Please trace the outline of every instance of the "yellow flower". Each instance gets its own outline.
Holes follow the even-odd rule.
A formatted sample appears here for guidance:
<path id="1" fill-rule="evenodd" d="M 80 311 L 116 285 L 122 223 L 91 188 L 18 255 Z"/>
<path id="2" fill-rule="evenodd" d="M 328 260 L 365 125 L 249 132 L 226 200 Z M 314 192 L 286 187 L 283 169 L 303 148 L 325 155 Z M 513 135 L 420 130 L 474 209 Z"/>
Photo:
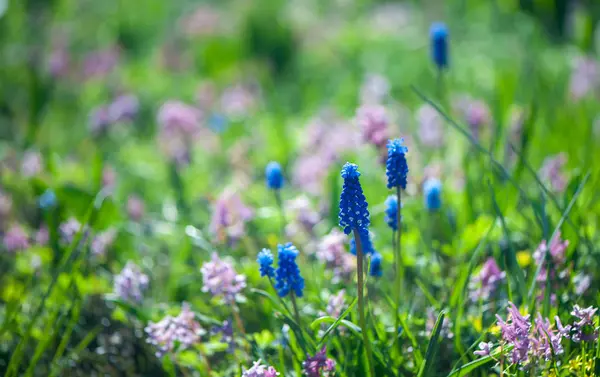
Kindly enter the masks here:
<path id="1" fill-rule="evenodd" d="M 274 234 L 269 234 L 267 237 L 267 242 L 270 248 L 273 248 L 277 246 L 277 239 L 278 239 L 276 235 Z"/>
<path id="2" fill-rule="evenodd" d="M 530 253 L 526 250 L 518 252 L 517 253 L 516 255 L 517 261 L 520 267 L 524 268 L 530 265 L 532 260 Z"/>

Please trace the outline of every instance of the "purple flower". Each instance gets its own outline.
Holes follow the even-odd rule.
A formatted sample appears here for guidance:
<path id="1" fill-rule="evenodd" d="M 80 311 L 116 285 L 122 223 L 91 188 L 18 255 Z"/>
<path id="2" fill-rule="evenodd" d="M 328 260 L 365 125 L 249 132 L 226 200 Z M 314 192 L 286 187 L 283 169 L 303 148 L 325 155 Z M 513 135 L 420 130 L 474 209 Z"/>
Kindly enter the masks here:
<path id="1" fill-rule="evenodd" d="M 529 335 L 530 331 L 532 327 L 529 315 L 525 316 L 521 315 L 517 307 L 511 302 L 509 302 L 508 312 L 509 314 L 507 320 L 505 321 L 497 314 L 496 317 L 498 321 L 498 325 L 501 329 L 502 333 L 502 339 L 506 344 L 514 346 L 513 350 L 511 352 L 511 361 L 515 364 L 526 364 L 529 359 L 529 350 L 531 341 Z"/>
<path id="2" fill-rule="evenodd" d="M 348 252 L 345 245 L 348 243 L 346 235 L 337 229 L 333 229 L 330 234 L 324 236 L 318 246 L 316 254 L 316 258 L 320 261 L 325 264 L 327 268 L 333 270 L 333 279 L 332 281 L 334 284 L 342 280 L 348 280 L 353 276 L 356 270 L 356 257 Z"/>
<path id="3" fill-rule="evenodd" d="M 571 314 L 579 320 L 575 322 L 571 325 L 571 339 L 576 342 L 597 340 L 598 336 L 598 329 L 594 327 L 594 315 L 596 314 L 597 308 L 591 307 L 586 308 L 582 308 L 577 305 L 575 305 Z M 592 333 L 586 332 L 588 328 L 592 329 Z"/>
<path id="4" fill-rule="evenodd" d="M 93 255 L 98 256 L 104 256 L 109 246 L 111 246 L 115 239 L 116 235 L 116 230 L 110 229 L 106 231 L 99 234 L 95 236 L 91 242 L 91 251 Z"/>
<path id="5" fill-rule="evenodd" d="M 382 103 L 385 98 L 389 95 L 390 88 L 390 84 L 387 78 L 381 75 L 377 74 L 368 74 L 365 79 L 361 87 L 360 91 L 360 95 L 361 103 L 366 104 L 378 104 Z"/>
<path id="6" fill-rule="evenodd" d="M 246 287 L 246 276 L 237 273 L 231 264 L 222 260 L 218 257 L 217 253 L 213 253 L 210 261 L 203 264 L 201 268 L 201 272 L 203 276 L 203 292 L 209 292 L 216 297 L 223 297 L 228 303 L 232 303 L 235 301 L 235 297 L 242 289 Z"/>
<path id="7" fill-rule="evenodd" d="M 27 249 L 30 245 L 29 238 L 27 234 L 21 226 L 17 225 L 13 225 L 5 232 L 3 239 L 3 244 L 5 249 L 9 252 L 14 252 Z"/>
<path id="8" fill-rule="evenodd" d="M 35 243 L 39 246 L 44 246 L 48 244 L 49 240 L 49 231 L 47 227 L 48 226 L 42 225 L 38 230 L 35 235 L 34 237 Z"/>
<path id="9" fill-rule="evenodd" d="M 234 242 L 241 238 L 245 233 L 245 223 L 253 218 L 253 211 L 243 203 L 240 196 L 237 192 L 227 189 L 221 195 L 215 203 L 213 210 L 210 227 L 211 232 L 215 235 L 218 242 L 223 243 L 227 241 Z"/>
<path id="10" fill-rule="evenodd" d="M 454 107 L 461 113 L 470 129 L 472 136 L 477 140 L 479 139 L 484 127 L 491 125 L 491 116 L 490 111 L 486 103 L 480 100 L 473 99 L 468 96 L 462 96 L 454 101 Z"/>
<path id="11" fill-rule="evenodd" d="M 162 105 L 158 112 L 157 119 L 160 126 L 159 135 L 159 143 L 161 148 L 168 157 L 179 165 L 183 166 L 189 164 L 191 147 L 195 141 L 199 139 L 201 133 L 202 112 L 196 108 L 179 101 L 169 100 Z"/>
<path id="12" fill-rule="evenodd" d="M 473 280 L 471 295 L 472 300 L 476 301 L 480 299 L 487 300 L 491 298 L 502 281 L 506 276 L 505 272 L 501 271 L 493 257 L 489 257 L 484 264 L 478 275 Z"/>
<path id="13" fill-rule="evenodd" d="M 543 357 L 546 361 L 550 361 L 555 355 L 559 355 L 565 353 L 561 343 L 563 337 L 562 333 L 551 328 L 550 323 L 548 319 L 543 319 L 541 315 L 538 312 L 538 316 L 535 321 L 535 325 L 531 339 L 531 351 L 532 355 L 539 358 Z"/>
<path id="14" fill-rule="evenodd" d="M 493 347 L 493 343 L 489 342 L 480 342 L 478 346 L 479 349 L 473 352 L 475 355 L 485 357 L 485 356 L 489 356 L 491 352 L 491 347 Z"/>
<path id="15" fill-rule="evenodd" d="M 356 116 L 356 121 L 362 131 L 363 139 L 364 141 L 374 145 L 379 149 L 385 148 L 388 140 L 388 126 L 390 122 L 385 107 L 379 105 L 363 105 L 357 109 Z"/>
<path id="16" fill-rule="evenodd" d="M 110 115 L 107 107 L 103 105 L 94 108 L 90 112 L 88 119 L 88 124 L 89 130 L 93 135 L 97 135 L 102 134 L 107 131 L 111 124 Z"/>
<path id="17" fill-rule="evenodd" d="M 314 120 L 306 127 L 304 134 L 306 135 L 301 154 L 295 162 L 293 169 L 293 175 L 292 179 L 293 183 L 304 191 L 311 194 L 317 195 L 322 193 L 324 183 L 329 173 L 331 167 L 346 151 L 355 150 L 360 144 L 360 136 L 358 132 L 354 131 L 347 122 L 329 114 L 325 113 Z"/>
<path id="18" fill-rule="evenodd" d="M 345 304 L 345 290 L 341 289 L 337 294 L 330 296 L 327 306 L 326 311 L 328 315 L 337 318 L 342 314 Z"/>
<path id="19" fill-rule="evenodd" d="M 130 94 L 123 94 L 115 98 L 109 105 L 107 109 L 108 114 L 108 118 L 110 122 L 115 123 L 134 120 L 138 113 L 139 109 L 139 102 L 138 98 L 134 95 Z"/>
<path id="20" fill-rule="evenodd" d="M 566 164 L 567 158 L 566 153 L 559 153 L 559 154 L 552 156 L 546 158 L 543 163 L 538 173 L 541 179 L 550 183 L 552 189 L 557 192 L 561 193 L 565 190 L 568 182 L 567 177 L 563 170 Z"/>
<path id="21" fill-rule="evenodd" d="M 562 235 L 558 232 L 552 239 L 549 246 L 547 244 L 545 240 L 542 241 L 534 253 L 533 257 L 537 264 L 541 264 L 540 274 L 538 275 L 537 280 L 540 284 L 542 292 L 539 296 L 540 299 L 544 296 L 543 292 L 545 292 L 547 279 L 551 279 L 555 286 L 557 284 L 559 279 L 564 278 L 568 271 L 560 271 L 565 264 L 566 258 L 565 252 L 569 244 L 568 240 L 563 241 L 560 237 Z M 552 263 L 548 264 L 546 261 L 546 255 L 550 256 Z M 553 293 L 552 297 L 554 301 L 555 296 Z"/>
<path id="22" fill-rule="evenodd" d="M 141 272 L 138 266 L 129 260 L 123 269 L 114 279 L 114 284 L 113 291 L 118 297 L 125 301 L 141 302 L 143 298 L 143 293 L 147 288 L 149 283 L 149 279 L 147 275 Z"/>
<path id="23" fill-rule="evenodd" d="M 42 170 L 43 161 L 41 154 L 35 151 L 27 151 L 24 155 L 22 161 L 21 168 L 21 172 L 22 176 L 27 177 L 32 177 L 38 175 Z"/>
<path id="24" fill-rule="evenodd" d="M 131 220 L 136 221 L 140 221 L 144 215 L 145 210 L 144 208 L 144 204 L 143 200 L 139 197 L 134 195 L 128 196 L 127 205 L 127 212 Z"/>
<path id="25" fill-rule="evenodd" d="M 221 342 L 228 345 L 227 353 L 233 353 L 235 349 L 235 340 L 233 334 L 233 328 L 231 320 L 225 320 L 221 326 L 216 326 L 211 329 L 211 334 L 216 335 L 221 334 Z"/>
<path id="26" fill-rule="evenodd" d="M 87 55 L 84 62 L 83 74 L 85 79 L 96 78 L 101 78 L 111 73 L 118 63 L 119 57 L 119 49 L 115 47 L 111 47 L 103 50 L 98 50 Z"/>
<path id="27" fill-rule="evenodd" d="M 148 334 L 147 342 L 158 348 L 156 356 L 161 358 L 164 354 L 176 351 L 176 346 L 179 345 L 178 349 L 183 349 L 188 348 L 200 342 L 200 336 L 204 333 L 200 325 L 195 319 L 195 315 L 191 310 L 189 304 L 184 302 L 180 313 L 176 318 L 168 315 L 160 321 L 156 323 L 150 322 L 144 331 Z"/>
<path id="28" fill-rule="evenodd" d="M 416 116 L 419 127 L 418 133 L 421 143 L 427 147 L 438 148 L 444 145 L 445 139 L 442 119 L 436 110 L 430 104 L 425 104 L 418 109 Z"/>
<path id="29" fill-rule="evenodd" d="M 335 371 L 336 362 L 331 359 L 327 358 L 326 353 L 326 347 L 324 347 L 312 357 L 309 355 L 307 355 L 307 359 L 303 362 L 303 372 L 305 376 L 312 377 L 327 377 L 332 376 Z"/>
<path id="30" fill-rule="evenodd" d="M 171 134 L 180 133 L 187 137 L 191 137 L 196 135 L 201 124 L 202 114 L 200 110 L 194 107 L 179 101 L 173 100 L 169 100 L 160 107 L 157 117 L 158 122 L 161 128 L 161 132 L 165 132 Z"/>
<path id="31" fill-rule="evenodd" d="M 248 116 L 249 114 L 257 104 L 259 95 L 257 89 L 248 85 L 237 84 L 224 90 L 221 96 L 220 102 L 223 112 L 227 117 L 235 120 Z"/>
<path id="32" fill-rule="evenodd" d="M 223 18 L 221 14 L 218 10 L 212 7 L 204 5 L 197 8 L 190 13 L 186 13 L 186 15 L 180 22 L 182 31 L 188 36 L 208 36 L 218 31 L 218 27 L 223 24 Z"/>
<path id="33" fill-rule="evenodd" d="M 267 367 L 267 366 L 261 364 L 261 360 L 259 360 L 254 362 L 252 367 L 247 370 L 244 369 L 242 373 L 242 377 L 275 377 L 281 375 L 271 366 Z"/>
<path id="34" fill-rule="evenodd" d="M 47 67 L 48 71 L 52 77 L 57 78 L 65 76 L 69 73 L 70 59 L 69 52 L 65 41 L 59 41 L 53 43 L 53 47 L 47 62 Z"/>
<path id="35" fill-rule="evenodd" d="M 573 279 L 573 283 L 575 287 L 575 294 L 578 295 L 582 295 L 590 288 L 592 281 L 590 275 L 579 273 Z"/>
<path id="36" fill-rule="evenodd" d="M 287 201 L 285 206 L 286 210 L 286 214 L 292 214 L 292 221 L 286 225 L 286 234 L 291 237 L 296 235 L 301 232 L 312 234 L 314 226 L 321 220 L 320 215 L 316 211 L 312 209 L 309 199 L 305 195 L 301 195 L 292 200 Z"/>
<path id="37" fill-rule="evenodd" d="M 65 245 L 69 245 L 73 242 L 76 235 L 79 231 L 81 227 L 80 221 L 72 217 L 63 223 L 59 227 L 59 233 L 62 241 Z M 87 226 L 84 228 L 84 232 L 86 235 L 88 231 Z"/>
<path id="38" fill-rule="evenodd" d="M 591 93 L 597 92 L 600 87 L 600 66 L 596 60 L 590 57 L 578 57 L 574 63 L 569 86 L 569 90 L 571 98 L 576 101 L 581 99 Z"/>
<path id="39" fill-rule="evenodd" d="M 110 166 L 106 166 L 103 168 L 102 175 L 102 187 L 107 189 L 109 190 L 113 190 L 116 184 L 117 176 L 115 169 Z"/>

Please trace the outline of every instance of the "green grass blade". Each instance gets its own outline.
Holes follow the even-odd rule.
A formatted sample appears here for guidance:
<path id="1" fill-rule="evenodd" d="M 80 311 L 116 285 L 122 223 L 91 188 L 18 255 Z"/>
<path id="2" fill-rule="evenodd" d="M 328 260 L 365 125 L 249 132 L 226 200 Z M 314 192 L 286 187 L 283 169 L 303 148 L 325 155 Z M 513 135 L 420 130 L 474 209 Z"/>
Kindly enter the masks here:
<path id="1" fill-rule="evenodd" d="M 24 349 L 32 335 L 32 331 L 35 324 L 45 309 L 47 301 L 53 291 L 59 276 L 75 264 L 75 260 L 72 257 L 77 249 L 84 235 L 84 230 L 88 224 L 91 224 L 96 217 L 107 194 L 101 191 L 90 205 L 86 213 L 85 220 L 81 225 L 71 244 L 61 260 L 58 267 L 54 273 L 51 281 L 43 296 L 39 305 L 33 314 L 25 329 L 23 336 L 19 341 L 15 350 L 12 355 L 8 365 L 6 377 L 12 376 L 17 370 L 23 355 Z M 75 257 L 81 259 L 85 253 L 81 252 Z"/>
<path id="2" fill-rule="evenodd" d="M 508 353 L 512 350 L 513 346 L 499 347 L 492 351 L 490 355 L 480 358 L 464 365 L 449 374 L 448 377 L 465 377 L 472 373 L 476 369 L 492 361 L 496 360 L 498 356 Z"/>
<path id="3" fill-rule="evenodd" d="M 343 319 L 348 316 L 356 305 L 358 301 L 358 298 L 355 298 L 349 306 L 325 332 L 317 344 L 317 348 L 322 347 L 327 338 L 331 333 L 333 331 L 339 326 L 342 320 Z"/>
<path id="4" fill-rule="evenodd" d="M 420 377 L 430 376 L 430 370 L 435 362 L 435 358 L 439 345 L 442 326 L 445 317 L 446 311 L 444 310 L 439 314 L 432 333 L 427 349 L 424 361 L 422 362 L 417 376 Z"/>
<path id="5" fill-rule="evenodd" d="M 590 177 L 589 171 L 584 177 L 579 185 L 570 202 L 562 215 L 553 232 L 550 240 L 556 236 L 558 231 L 559 231 L 582 191 L 584 186 Z M 535 291 L 537 280 L 542 268 L 544 263 L 538 264 L 534 275 L 530 284 L 531 284 L 528 292 L 529 306 L 530 308 L 534 307 L 535 301 Z"/>
<path id="6" fill-rule="evenodd" d="M 495 194 L 491 186 L 488 182 L 493 205 L 495 211 L 501 223 L 502 227 L 508 246 L 508 250 L 505 258 L 509 274 L 507 274 L 520 293 L 523 300 L 527 297 L 527 290 L 524 273 L 517 261 L 516 254 L 510 238 L 510 234 L 504 217 L 498 205 Z"/>

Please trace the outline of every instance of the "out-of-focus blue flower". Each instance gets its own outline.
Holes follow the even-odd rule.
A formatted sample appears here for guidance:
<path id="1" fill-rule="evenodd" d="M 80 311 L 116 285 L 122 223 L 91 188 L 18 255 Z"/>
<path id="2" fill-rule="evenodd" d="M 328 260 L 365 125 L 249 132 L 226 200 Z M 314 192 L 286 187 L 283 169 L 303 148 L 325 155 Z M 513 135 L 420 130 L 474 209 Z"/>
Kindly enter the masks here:
<path id="1" fill-rule="evenodd" d="M 340 198 L 339 211 L 339 225 L 344 229 L 344 233 L 350 234 L 354 228 L 361 232 L 368 232 L 368 227 L 370 223 L 368 205 L 361 186 L 359 180 L 360 173 L 357 164 L 347 163 L 342 167 L 341 175 L 344 180 L 343 186 Z"/>
<path id="2" fill-rule="evenodd" d="M 372 242 L 370 233 L 367 231 L 359 232 L 363 255 L 367 255 L 376 253 L 375 249 Z M 350 241 L 350 251 L 353 255 L 357 255 L 356 244 L 354 237 Z"/>
<path id="3" fill-rule="evenodd" d="M 282 169 L 279 163 L 272 161 L 266 167 L 265 171 L 267 187 L 270 189 L 277 190 L 281 189 L 284 183 L 284 177 L 283 179 Z"/>
<path id="4" fill-rule="evenodd" d="M 429 178 L 424 182 L 423 186 L 423 190 L 426 208 L 431 211 L 435 211 L 441 208 L 441 190 L 442 186 L 440 181 L 435 178 Z"/>
<path id="5" fill-rule="evenodd" d="M 445 69 L 448 65 L 448 30 L 445 24 L 440 22 L 432 23 L 430 30 L 431 46 L 432 59 L 439 69 Z"/>
<path id="6" fill-rule="evenodd" d="M 270 250 L 264 249 L 258 254 L 257 261 L 259 264 L 260 277 L 268 276 L 267 277 L 271 278 L 275 276 L 275 269 L 272 267 L 273 263 L 273 256 Z"/>
<path id="7" fill-rule="evenodd" d="M 389 195 L 385 202 L 385 222 L 392 230 L 396 231 L 398 228 L 397 213 L 398 207 L 398 203 L 397 196 L 393 195 Z"/>
<path id="8" fill-rule="evenodd" d="M 370 276 L 377 277 L 383 276 L 382 275 L 382 255 L 376 252 L 371 256 L 370 271 Z"/>
<path id="9" fill-rule="evenodd" d="M 388 152 L 388 156 L 386 164 L 386 173 L 388 180 L 387 187 L 390 189 L 398 186 L 406 190 L 407 181 L 408 167 L 406 159 L 406 153 L 408 152 L 408 148 L 402 144 L 404 140 L 401 138 L 397 139 L 389 140 L 387 146 Z"/>
<path id="10" fill-rule="evenodd" d="M 44 209 L 48 209 L 55 206 L 57 201 L 57 199 L 56 195 L 53 190 L 49 189 L 47 189 L 39 198 L 39 204 L 40 208 Z"/>
<path id="11" fill-rule="evenodd" d="M 297 249 L 291 242 L 284 245 L 278 245 L 278 267 L 275 276 L 275 287 L 280 297 L 285 297 L 292 289 L 298 298 L 303 296 L 304 280 L 300 274 L 300 271 L 296 261 L 296 256 L 299 254 Z"/>
<path id="12" fill-rule="evenodd" d="M 217 133 L 221 133 L 227 129 L 228 125 L 228 119 L 225 115 L 218 113 L 215 113 L 211 114 L 208 120 L 208 125 L 211 130 Z"/>

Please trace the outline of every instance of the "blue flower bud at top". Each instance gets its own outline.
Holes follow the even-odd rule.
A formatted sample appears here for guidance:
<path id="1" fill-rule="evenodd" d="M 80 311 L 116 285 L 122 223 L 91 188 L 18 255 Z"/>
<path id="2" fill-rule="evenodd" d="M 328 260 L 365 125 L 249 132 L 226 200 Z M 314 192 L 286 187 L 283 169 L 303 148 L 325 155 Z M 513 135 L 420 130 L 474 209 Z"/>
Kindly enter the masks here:
<path id="1" fill-rule="evenodd" d="M 388 141 L 387 147 L 388 151 L 388 157 L 386 163 L 386 175 L 388 179 L 387 187 L 390 189 L 396 187 L 401 187 L 402 189 L 406 189 L 407 181 L 408 167 L 406 159 L 406 153 L 408 152 L 408 148 L 403 145 L 403 138 Z"/>
<path id="2" fill-rule="evenodd" d="M 277 190 L 281 189 L 283 187 L 284 181 L 282 169 L 279 163 L 272 161 L 267 165 L 265 170 L 266 180 L 267 187 L 270 189 Z"/>
<path id="3" fill-rule="evenodd" d="M 296 258 L 299 252 L 291 242 L 284 245 L 278 245 L 278 267 L 275 274 L 275 287 L 280 297 L 286 296 L 292 289 L 297 297 L 302 297 L 304 286 L 304 279 L 301 277 L 299 268 L 296 261 Z"/>
<path id="4" fill-rule="evenodd" d="M 432 24 L 430 29 L 431 47 L 432 58 L 435 64 L 441 69 L 447 68 L 448 64 L 448 30 L 445 24 L 440 22 L 437 22 Z"/>
<path id="5" fill-rule="evenodd" d="M 434 178 L 429 178 L 424 182 L 423 187 L 423 191 L 425 204 L 426 208 L 430 211 L 435 211 L 441 209 L 441 191 L 442 187 L 441 183 L 438 179 Z"/>
<path id="6" fill-rule="evenodd" d="M 355 229 L 361 232 L 368 232 L 368 227 L 370 223 L 368 204 L 364 195 L 359 179 L 360 174 L 357 164 L 347 163 L 342 167 L 341 175 L 344 181 L 340 197 L 339 210 L 339 224 L 344 230 L 344 234 L 350 234 Z"/>

